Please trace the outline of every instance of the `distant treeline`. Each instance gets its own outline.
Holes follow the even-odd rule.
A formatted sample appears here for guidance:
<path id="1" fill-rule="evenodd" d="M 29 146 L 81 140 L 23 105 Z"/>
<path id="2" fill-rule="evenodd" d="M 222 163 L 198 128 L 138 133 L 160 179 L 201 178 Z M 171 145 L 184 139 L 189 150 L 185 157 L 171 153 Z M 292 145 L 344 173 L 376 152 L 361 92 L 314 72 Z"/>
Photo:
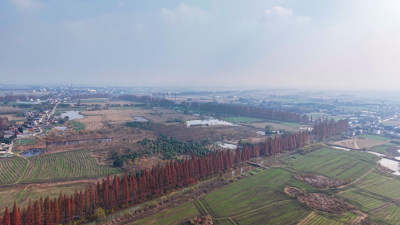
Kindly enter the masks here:
<path id="1" fill-rule="evenodd" d="M 188 108 L 199 111 L 205 111 L 214 113 L 219 114 L 223 114 L 243 116 L 253 117 L 266 119 L 271 120 L 276 120 L 290 122 L 309 122 L 309 119 L 307 115 L 302 116 L 296 113 L 285 111 L 277 111 L 272 109 L 268 109 L 252 106 L 233 104 L 204 103 L 197 102 L 193 102 L 189 103 L 187 102 L 181 103 Z"/>
<path id="2" fill-rule="evenodd" d="M 79 93 L 81 94 L 77 94 L 71 95 L 71 99 L 81 99 L 98 98 L 110 98 L 111 96 L 110 94 L 104 93 Z"/>
<path id="3" fill-rule="evenodd" d="M 303 122 L 307 123 L 311 119 L 306 115 L 301 115 L 297 113 L 285 111 L 279 111 L 271 109 L 267 109 L 259 107 L 243 105 L 235 104 L 204 103 L 198 102 L 183 102 L 178 104 L 173 101 L 163 98 L 147 96 L 125 95 L 118 97 L 123 100 L 135 101 L 144 102 L 153 105 L 163 107 L 181 107 L 187 110 L 203 111 L 218 114 L 222 114 L 254 117 L 261 118 L 269 120 L 276 120 L 290 122 Z"/>
<path id="4" fill-rule="evenodd" d="M 3 96 L 0 96 L 0 101 L 4 102 L 6 105 L 9 102 L 14 102 L 18 100 L 21 101 L 30 101 L 30 99 L 34 99 L 35 100 L 41 98 L 43 98 L 43 96 L 40 97 L 35 95 L 7 95 Z"/>

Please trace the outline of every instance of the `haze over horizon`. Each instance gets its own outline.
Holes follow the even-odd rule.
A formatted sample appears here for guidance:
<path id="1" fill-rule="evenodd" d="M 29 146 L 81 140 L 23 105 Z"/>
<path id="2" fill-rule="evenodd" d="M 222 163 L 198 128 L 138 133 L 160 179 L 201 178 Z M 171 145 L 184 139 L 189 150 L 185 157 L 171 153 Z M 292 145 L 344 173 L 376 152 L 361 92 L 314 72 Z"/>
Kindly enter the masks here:
<path id="1" fill-rule="evenodd" d="M 329 2 L 313 0 L 249 1 L 215 0 L 193 1 L 95 1 L 6 0 L 0 2 L 0 76 L 3 84 L 70 84 L 132 86 L 222 86 L 245 87 L 338 89 L 383 90 L 387 89 L 396 90 L 400 81 L 399 70 L 396 60 L 400 53 L 400 13 L 400 2 L 395 0 L 373 1 L 348 1 L 342 0 Z"/>

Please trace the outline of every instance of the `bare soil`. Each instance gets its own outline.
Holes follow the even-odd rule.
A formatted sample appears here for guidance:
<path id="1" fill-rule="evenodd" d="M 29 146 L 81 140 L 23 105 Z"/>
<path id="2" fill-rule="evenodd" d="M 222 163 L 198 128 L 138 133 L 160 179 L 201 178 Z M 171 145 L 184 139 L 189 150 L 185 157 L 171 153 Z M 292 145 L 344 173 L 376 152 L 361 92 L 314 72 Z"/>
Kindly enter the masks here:
<path id="1" fill-rule="evenodd" d="M 353 206 L 341 200 L 323 194 L 317 193 L 312 193 L 310 194 L 306 193 L 299 189 L 294 187 L 286 187 L 284 190 L 286 194 L 292 197 L 296 197 L 299 201 L 305 204 L 309 207 L 318 210 L 330 213 L 340 214 L 349 211 L 357 209 Z"/>
<path id="2" fill-rule="evenodd" d="M 349 139 L 340 141 L 332 142 L 331 144 L 348 148 L 360 150 L 361 149 L 369 148 L 387 143 L 386 141 L 376 140 L 360 138 L 352 138 L 354 139 Z"/>
<path id="3" fill-rule="evenodd" d="M 320 175 L 312 174 L 299 174 L 295 176 L 295 178 L 308 184 L 314 187 L 321 189 L 335 188 L 345 184 L 345 181 L 342 180 L 330 179 Z"/>

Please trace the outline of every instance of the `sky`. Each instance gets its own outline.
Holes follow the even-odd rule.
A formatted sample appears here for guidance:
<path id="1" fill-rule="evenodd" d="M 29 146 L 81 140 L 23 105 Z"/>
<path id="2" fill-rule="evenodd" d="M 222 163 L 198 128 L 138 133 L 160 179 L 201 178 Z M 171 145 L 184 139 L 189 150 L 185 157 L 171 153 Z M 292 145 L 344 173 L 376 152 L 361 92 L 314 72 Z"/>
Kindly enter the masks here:
<path id="1" fill-rule="evenodd" d="M 209 87 L 216 86 L 250 88 L 297 88 L 369 90 L 397 90 L 400 83 L 400 0 L 338 0 L 332 1 L 310 0 L 199 0 L 184 1 L 166 0 L 108 0 L 0 0 L 0 84 L 32 84 L 36 85 L 61 84 L 111 86 L 156 86 Z"/>

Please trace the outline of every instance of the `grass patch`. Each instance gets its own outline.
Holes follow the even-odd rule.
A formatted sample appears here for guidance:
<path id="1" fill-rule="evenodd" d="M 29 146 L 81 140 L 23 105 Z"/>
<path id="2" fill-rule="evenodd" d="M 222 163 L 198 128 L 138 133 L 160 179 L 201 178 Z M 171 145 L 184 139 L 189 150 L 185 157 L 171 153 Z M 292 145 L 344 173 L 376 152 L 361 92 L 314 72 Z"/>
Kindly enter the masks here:
<path id="1" fill-rule="evenodd" d="M 101 103 L 109 100 L 107 99 L 81 99 L 80 102 L 83 103 Z"/>
<path id="2" fill-rule="evenodd" d="M 390 139 L 382 136 L 377 135 L 363 134 L 358 136 L 361 138 L 376 140 L 383 141 L 387 141 Z"/>
<path id="3" fill-rule="evenodd" d="M 392 143 L 389 143 L 385 144 L 377 146 L 370 148 L 370 151 L 372 151 L 387 155 L 391 155 L 390 151 L 389 153 L 388 150 L 388 149 L 394 146 L 396 146 L 396 144 Z"/>
<path id="4" fill-rule="evenodd" d="M 16 145 L 26 145 L 33 144 L 35 141 L 35 139 L 32 139 L 26 138 L 24 139 L 17 139 L 15 142 Z"/>
<path id="5" fill-rule="evenodd" d="M 201 215 L 200 214 L 200 213 L 195 206 L 193 201 L 182 204 L 182 205 L 163 211 L 159 213 L 134 222 L 135 223 L 131 223 L 131 225 L 136 225 L 136 224 L 140 225 L 144 224 L 149 225 L 149 224 L 156 225 L 170 225 L 181 224 L 185 222 L 189 219 L 193 217 Z"/>
<path id="6" fill-rule="evenodd" d="M 300 124 L 295 122 L 289 122 L 274 120 L 267 120 L 268 122 L 281 124 L 284 125 L 294 127 L 300 126 Z"/>
<path id="7" fill-rule="evenodd" d="M 74 131 L 86 130 L 85 129 L 85 124 L 72 120 L 71 119 L 70 123 L 72 126 Z"/>
<path id="8" fill-rule="evenodd" d="M 258 118 L 246 117 L 238 116 L 236 117 L 225 117 L 224 120 L 225 120 L 232 123 L 247 123 L 254 122 L 265 121 L 262 119 Z"/>

